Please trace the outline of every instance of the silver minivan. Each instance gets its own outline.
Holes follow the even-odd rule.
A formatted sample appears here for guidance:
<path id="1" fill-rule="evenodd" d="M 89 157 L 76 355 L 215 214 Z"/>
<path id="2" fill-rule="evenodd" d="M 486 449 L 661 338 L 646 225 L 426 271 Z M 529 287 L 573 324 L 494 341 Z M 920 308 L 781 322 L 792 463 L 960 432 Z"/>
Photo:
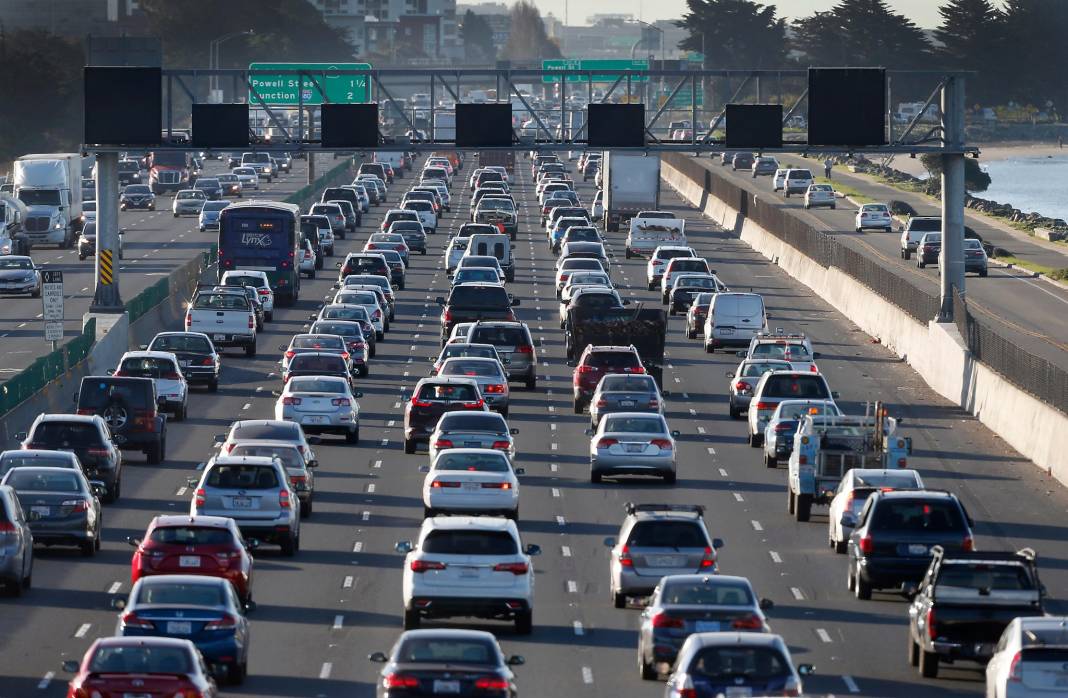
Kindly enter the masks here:
<path id="1" fill-rule="evenodd" d="M 704 326 L 704 345 L 706 353 L 713 353 L 716 348 L 737 347 L 748 347 L 753 336 L 768 329 L 765 306 L 761 295 L 754 293 L 727 292 L 714 294 L 711 301 Z"/>
<path id="2" fill-rule="evenodd" d="M 12 487 L 0 484 L 0 549 L 4 550 L 0 558 L 0 585 L 5 585 L 11 595 L 18 596 L 31 585 L 33 562 L 33 539 L 28 520 Z"/>
<path id="3" fill-rule="evenodd" d="M 515 277 L 515 266 L 510 236 L 506 234 L 485 234 L 479 233 L 470 235 L 466 253 L 467 256 L 492 256 L 496 258 L 505 274 L 506 282 L 513 282 Z"/>
<path id="4" fill-rule="evenodd" d="M 282 461 L 276 457 L 252 456 L 216 456 L 206 463 L 202 476 L 196 484 L 190 511 L 191 516 L 209 515 L 233 518 L 245 537 L 279 545 L 284 556 L 292 556 L 299 550 L 300 534 L 300 502 Z"/>

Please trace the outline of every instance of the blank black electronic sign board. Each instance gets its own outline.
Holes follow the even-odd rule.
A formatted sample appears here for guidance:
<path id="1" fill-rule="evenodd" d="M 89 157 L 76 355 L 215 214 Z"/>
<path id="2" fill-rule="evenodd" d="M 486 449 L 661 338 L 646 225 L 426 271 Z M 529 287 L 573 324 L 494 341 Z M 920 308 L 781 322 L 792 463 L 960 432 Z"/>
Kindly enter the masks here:
<path id="1" fill-rule="evenodd" d="M 203 104 L 195 103 L 192 107 L 192 145 L 201 148 L 246 148 L 249 144 L 249 108 L 247 103 L 223 104 Z"/>
<path id="2" fill-rule="evenodd" d="M 321 106 L 321 144 L 324 149 L 335 148 L 355 148 L 374 147 L 379 145 L 378 104 L 336 104 L 326 103 Z"/>
<path id="3" fill-rule="evenodd" d="M 160 68 L 140 67 L 113 67 L 85 66 L 84 71 L 84 143 L 91 145 L 114 145 L 147 146 L 160 145 L 162 138 L 162 88 Z"/>
<path id="4" fill-rule="evenodd" d="M 781 148 L 783 141 L 782 118 L 783 112 L 782 105 L 727 104 L 726 109 L 726 147 L 759 149 L 764 148 Z"/>
<path id="5" fill-rule="evenodd" d="M 641 147 L 645 146 L 645 104 L 606 104 L 594 103 L 588 105 L 588 143 L 589 147 L 605 148 Z"/>
<path id="6" fill-rule="evenodd" d="M 455 134 L 456 146 L 461 148 L 490 147 L 511 147 L 513 143 L 512 118 L 512 107 L 510 103 L 473 104 L 459 102 L 456 106 L 455 121 Z"/>
<path id="7" fill-rule="evenodd" d="M 810 68 L 808 76 L 808 145 L 856 147 L 885 145 L 886 89 L 885 68 Z"/>

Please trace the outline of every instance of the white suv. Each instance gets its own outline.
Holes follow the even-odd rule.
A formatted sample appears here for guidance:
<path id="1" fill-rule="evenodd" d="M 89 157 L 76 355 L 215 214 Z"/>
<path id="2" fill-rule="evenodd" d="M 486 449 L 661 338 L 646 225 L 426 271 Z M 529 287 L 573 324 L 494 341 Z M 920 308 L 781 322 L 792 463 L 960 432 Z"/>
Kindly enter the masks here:
<path id="1" fill-rule="evenodd" d="M 220 281 L 220 285 L 247 285 L 256 288 L 264 311 L 264 319 L 269 322 L 273 320 L 273 312 L 275 304 L 275 297 L 268 278 L 265 272 L 242 269 L 224 271 Z"/>
<path id="2" fill-rule="evenodd" d="M 515 521 L 503 518 L 452 516 L 424 519 L 416 544 L 409 541 L 397 542 L 395 550 L 406 554 L 403 575 L 404 629 L 418 628 L 422 618 L 439 618 L 461 616 L 513 620 L 518 634 L 529 634 L 532 630 L 534 573 L 530 558 L 542 552 L 536 544 L 523 547 Z"/>
<path id="3" fill-rule="evenodd" d="M 784 194 L 787 199 L 793 194 L 797 194 L 804 195 L 808 189 L 814 182 L 811 172 L 807 169 L 791 169 L 786 172 L 784 183 Z"/>

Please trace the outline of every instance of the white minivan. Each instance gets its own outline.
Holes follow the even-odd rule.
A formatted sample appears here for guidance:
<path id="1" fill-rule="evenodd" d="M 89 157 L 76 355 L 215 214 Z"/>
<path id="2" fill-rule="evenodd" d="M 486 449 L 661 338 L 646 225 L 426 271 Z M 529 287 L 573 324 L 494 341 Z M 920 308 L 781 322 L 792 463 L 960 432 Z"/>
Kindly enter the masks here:
<path id="1" fill-rule="evenodd" d="M 479 233 L 470 235 L 465 256 L 492 256 L 497 259 L 505 275 L 506 281 L 511 282 L 515 279 L 515 266 L 510 236 L 506 234 L 485 234 Z"/>
<path id="2" fill-rule="evenodd" d="M 726 292 L 714 294 L 709 307 L 704 327 L 704 345 L 706 353 L 713 353 L 717 348 L 738 347 L 748 347 L 753 337 L 760 332 L 766 332 L 768 328 L 765 306 L 761 295 L 755 293 Z"/>

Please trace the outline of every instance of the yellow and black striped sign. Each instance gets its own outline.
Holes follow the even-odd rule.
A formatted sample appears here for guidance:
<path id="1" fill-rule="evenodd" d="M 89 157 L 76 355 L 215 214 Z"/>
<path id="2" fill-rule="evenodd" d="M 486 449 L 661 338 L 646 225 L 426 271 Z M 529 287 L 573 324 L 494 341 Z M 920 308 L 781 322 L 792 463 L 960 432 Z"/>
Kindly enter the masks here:
<path id="1" fill-rule="evenodd" d="M 102 285 L 112 285 L 113 281 L 113 270 L 112 251 L 108 249 L 99 250 L 99 280 Z"/>

